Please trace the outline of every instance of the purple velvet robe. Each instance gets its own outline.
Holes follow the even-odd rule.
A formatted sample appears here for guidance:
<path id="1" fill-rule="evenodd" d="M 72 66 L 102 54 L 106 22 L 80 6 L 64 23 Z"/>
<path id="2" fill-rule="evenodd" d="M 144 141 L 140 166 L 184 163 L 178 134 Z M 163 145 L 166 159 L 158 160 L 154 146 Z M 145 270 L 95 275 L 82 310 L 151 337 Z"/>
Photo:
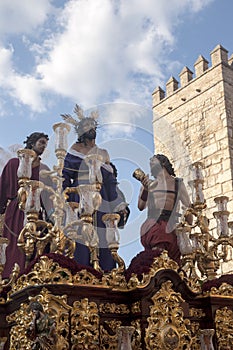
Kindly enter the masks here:
<path id="1" fill-rule="evenodd" d="M 25 254 L 17 245 L 18 236 L 24 225 L 24 212 L 18 208 L 17 192 L 19 187 L 18 182 L 17 172 L 19 164 L 19 158 L 11 158 L 8 162 L 4 168 L 1 175 L 0 180 L 0 214 L 5 214 L 5 222 L 3 232 L 3 237 L 9 238 L 9 244 L 6 250 L 6 262 L 5 267 L 3 273 L 3 278 L 8 278 L 16 261 L 19 264 L 21 272 L 24 268 L 25 264 Z M 31 180 L 39 180 L 39 171 L 42 169 L 49 169 L 46 165 L 42 164 L 36 167 L 32 168 L 32 173 Z"/>

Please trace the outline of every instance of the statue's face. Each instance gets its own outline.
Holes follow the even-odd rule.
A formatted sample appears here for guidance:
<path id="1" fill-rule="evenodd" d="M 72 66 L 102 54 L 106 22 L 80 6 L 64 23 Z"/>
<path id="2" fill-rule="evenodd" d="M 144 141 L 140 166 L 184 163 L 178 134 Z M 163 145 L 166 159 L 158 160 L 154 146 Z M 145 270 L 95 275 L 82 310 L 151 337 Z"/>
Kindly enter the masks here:
<path id="1" fill-rule="evenodd" d="M 38 154 L 36 155 L 41 155 L 44 151 L 47 146 L 48 140 L 44 137 L 40 137 L 42 138 L 39 138 L 33 146 L 33 150 Z"/>
<path id="2" fill-rule="evenodd" d="M 79 136 L 83 136 L 88 139 L 95 139 L 96 137 L 96 124 L 94 120 L 93 119 L 85 118 L 81 123 L 80 127 L 78 131 Z"/>
<path id="3" fill-rule="evenodd" d="M 92 128 L 93 129 L 91 129 L 88 131 L 84 133 L 85 138 L 90 139 L 88 140 L 96 139 L 96 130 Z"/>
<path id="4" fill-rule="evenodd" d="M 152 176 L 157 177 L 160 172 L 162 171 L 162 167 L 158 159 L 154 156 L 150 159 L 150 164 L 151 174 Z"/>

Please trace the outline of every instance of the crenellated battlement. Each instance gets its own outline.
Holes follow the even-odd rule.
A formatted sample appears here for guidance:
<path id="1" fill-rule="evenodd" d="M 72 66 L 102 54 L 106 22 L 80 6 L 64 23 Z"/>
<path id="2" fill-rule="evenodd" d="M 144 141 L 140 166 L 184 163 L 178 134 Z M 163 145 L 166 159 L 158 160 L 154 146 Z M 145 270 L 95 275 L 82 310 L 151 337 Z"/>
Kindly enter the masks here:
<path id="1" fill-rule="evenodd" d="M 222 64 L 229 67 L 233 68 L 233 53 L 228 59 L 228 52 L 225 48 L 220 45 L 217 45 L 210 53 L 211 63 L 210 67 L 207 59 L 201 55 L 199 56 L 194 64 L 194 68 L 195 74 L 186 66 L 182 69 L 179 75 L 179 82 L 174 76 L 170 77 L 166 84 L 166 88 L 165 92 L 159 85 L 152 93 L 153 101 L 153 106 L 157 105 L 163 100 L 171 96 L 187 86 L 191 83 L 199 78 L 204 74 L 216 67 Z M 196 93 L 201 91 L 201 87 L 196 87 L 195 89 Z M 186 97 L 182 97 L 181 100 L 184 101 L 188 98 Z M 172 107 L 168 108 L 172 110 Z"/>

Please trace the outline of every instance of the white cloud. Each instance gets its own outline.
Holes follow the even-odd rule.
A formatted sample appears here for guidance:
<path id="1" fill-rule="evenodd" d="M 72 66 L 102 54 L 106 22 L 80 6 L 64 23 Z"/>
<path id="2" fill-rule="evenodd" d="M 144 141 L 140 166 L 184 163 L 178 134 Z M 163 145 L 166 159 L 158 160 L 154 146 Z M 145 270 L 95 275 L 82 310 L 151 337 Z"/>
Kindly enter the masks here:
<path id="1" fill-rule="evenodd" d="M 9 94 L 14 98 L 17 97 L 18 102 L 30 106 L 32 110 L 41 112 L 44 110 L 43 103 L 41 95 L 42 90 L 40 84 L 43 84 L 34 78 L 36 77 L 28 75 L 21 75 L 15 72 L 12 61 L 14 51 L 12 47 L 8 49 L 4 48 L 0 48 L 0 85 L 3 90 L 7 90 Z"/>
<path id="2" fill-rule="evenodd" d="M 12 34 L 29 33 L 40 25 L 46 20 L 47 16 L 51 9 L 51 0 L 19 0 L 0 0 L 0 38 L 5 34 Z"/>
<path id="3" fill-rule="evenodd" d="M 12 47 L 10 47 L 7 49 L 3 47 L 0 47 L 0 79 L 1 85 L 3 84 L 6 78 L 10 73 L 11 75 L 11 69 L 12 71 L 11 64 L 12 64 L 11 62 L 13 54 L 14 51 Z"/>
<path id="4" fill-rule="evenodd" d="M 155 86 L 159 84 L 163 78 L 163 68 L 166 61 L 168 66 L 167 51 L 174 46 L 174 29 L 183 14 L 188 11 L 197 11 L 207 4 L 211 0 L 170 0 L 168 5 L 162 0 L 155 1 L 151 0 L 112 1 L 108 0 L 69 0 L 61 13 L 57 13 L 57 17 L 52 19 L 57 21 L 57 29 L 52 33 L 44 31 L 42 40 L 30 44 L 31 37 L 23 41 L 34 56 L 35 62 L 31 75 L 26 75 L 16 70 L 13 61 L 13 49 L 2 49 L 0 53 L 4 60 L 0 64 L 0 78 L 3 86 L 7 87 L 12 96 L 35 111 L 42 111 L 46 108 L 45 93 L 53 93 L 70 98 L 85 106 L 105 102 L 121 100 L 143 104 L 151 104 L 151 94 Z M 51 8 L 50 0 L 30 0 L 30 6 L 27 0 L 11 1 L 3 0 L 0 4 L 0 13 L 11 13 L 10 24 L 14 20 L 17 14 L 23 17 L 14 28 L 10 26 L 8 33 L 21 33 L 25 34 L 45 21 Z M 10 75 L 4 78 L 2 74 L 6 67 Z M 5 31 L 6 22 L 4 26 L 0 27 L 0 33 Z M 35 37 L 39 34 L 35 31 Z"/>

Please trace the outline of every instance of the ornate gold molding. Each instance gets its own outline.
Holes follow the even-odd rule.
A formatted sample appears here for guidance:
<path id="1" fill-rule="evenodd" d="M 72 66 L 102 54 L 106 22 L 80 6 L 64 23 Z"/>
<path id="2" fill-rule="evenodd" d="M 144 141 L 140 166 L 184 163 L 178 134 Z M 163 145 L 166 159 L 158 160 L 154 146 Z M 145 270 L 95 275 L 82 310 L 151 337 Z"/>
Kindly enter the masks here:
<path id="1" fill-rule="evenodd" d="M 103 275 L 102 282 L 103 285 L 106 286 L 112 287 L 112 288 L 120 290 L 127 290 L 127 283 L 123 272 L 121 269 L 115 268 L 108 273 Z"/>
<path id="2" fill-rule="evenodd" d="M 209 295 L 213 296 L 214 295 L 223 296 L 232 297 L 233 299 L 233 286 L 226 283 L 222 283 L 220 287 L 216 288 L 217 287 L 212 287 L 209 293 Z"/>
<path id="3" fill-rule="evenodd" d="M 141 322 L 139 318 L 138 320 L 131 321 L 131 325 L 135 328 L 135 331 L 132 337 L 132 350 L 142 350 L 142 346 L 141 341 L 142 337 L 141 326 Z"/>
<path id="4" fill-rule="evenodd" d="M 44 287 L 40 294 L 34 297 L 29 297 L 29 304 L 23 303 L 18 310 L 7 317 L 7 321 L 14 324 L 13 325 L 10 332 L 10 350 L 19 349 L 28 349 L 32 347 L 34 343 L 40 336 L 39 331 L 41 326 L 45 327 L 46 325 L 44 320 L 35 319 L 35 315 L 30 307 L 32 303 L 41 305 L 43 309 L 43 314 L 46 318 L 46 320 L 50 319 L 54 321 L 55 328 L 54 329 L 54 336 L 56 340 L 56 344 L 51 345 L 48 349 L 64 350 L 69 349 L 68 337 L 69 333 L 69 313 L 71 308 L 67 303 L 67 296 L 55 296 L 46 289 Z M 49 334 L 49 329 L 46 329 L 47 333 Z M 44 338 L 44 333 L 40 337 Z M 38 323 L 34 325 L 34 321 Z M 33 324 L 35 328 L 33 330 Z"/>
<path id="5" fill-rule="evenodd" d="M 27 331 L 30 327 L 33 317 L 33 315 L 28 313 L 28 307 L 29 305 L 24 303 L 23 305 L 22 303 L 20 308 L 12 314 L 7 317 L 7 321 L 10 323 L 14 324 L 10 332 L 10 345 L 9 349 L 11 350 L 18 349 L 26 349 L 27 346 L 31 347 L 33 342 L 29 340 L 26 335 Z"/>
<path id="6" fill-rule="evenodd" d="M 99 317 L 97 304 L 94 302 L 89 302 L 88 298 L 85 298 L 80 301 L 75 301 L 72 308 L 71 317 L 71 339 L 72 349 L 82 349 L 95 350 L 99 349 L 99 321 L 100 317 Z"/>
<path id="7" fill-rule="evenodd" d="M 130 290 L 145 288 L 149 284 L 151 280 L 156 274 L 158 272 L 165 269 L 169 269 L 173 270 L 177 272 L 179 268 L 178 264 L 173 260 L 169 257 L 166 250 L 164 250 L 160 256 L 154 258 L 153 262 L 152 263 L 148 274 L 143 273 L 142 275 L 142 279 L 140 281 L 135 273 L 133 273 L 127 284 L 127 289 Z"/>
<path id="8" fill-rule="evenodd" d="M 233 349 L 233 311 L 227 307 L 224 307 L 224 308 L 216 310 L 215 319 L 216 334 L 218 345 L 218 349 L 221 350 L 229 349 Z"/>
<path id="9" fill-rule="evenodd" d="M 191 333 L 187 327 L 190 323 L 189 321 L 184 319 L 183 310 L 180 304 L 184 301 L 179 293 L 173 292 L 171 280 L 162 284 L 161 288 L 152 298 L 154 305 L 150 307 L 150 316 L 148 319 L 148 326 L 146 330 L 145 342 L 146 344 L 146 349 L 168 350 L 171 349 L 191 349 Z"/>
<path id="10" fill-rule="evenodd" d="M 191 350 L 200 350 L 201 348 L 201 344 L 199 335 L 200 333 L 200 324 L 197 322 L 191 322 L 190 326 L 188 328 L 190 329 L 191 333 L 191 340 L 192 338 L 191 345 Z"/>
<path id="11" fill-rule="evenodd" d="M 143 288 L 148 285 L 157 272 L 164 269 L 171 269 L 177 271 L 179 266 L 172 260 L 168 256 L 165 250 L 160 256 L 155 258 L 148 274 L 144 274 L 140 281 L 136 275 L 137 274 L 133 274 L 127 283 L 123 272 L 117 268 L 108 273 L 103 274 L 102 279 L 99 279 L 85 269 L 78 272 L 73 276 L 72 275 L 68 268 L 61 267 L 58 262 L 56 262 L 46 256 L 41 256 L 38 262 L 35 264 L 30 272 L 19 277 L 8 294 L 9 299 L 13 294 L 22 290 L 30 286 L 49 284 L 83 285 L 92 286 L 102 286 L 121 291 L 133 290 L 139 288 Z"/>
<path id="12" fill-rule="evenodd" d="M 130 312 L 130 311 L 127 305 L 123 304 L 107 303 L 103 303 L 99 305 L 99 311 L 102 313 L 108 313 L 125 314 L 129 314 Z"/>
<path id="13" fill-rule="evenodd" d="M 133 313 L 137 313 L 141 312 L 141 306 L 140 301 L 138 301 L 134 303 L 131 305 L 131 312 Z"/>
<path id="14" fill-rule="evenodd" d="M 100 349 L 103 350 L 116 350 L 117 348 L 118 338 L 117 331 L 116 333 L 117 328 L 121 326 L 122 325 L 121 321 L 113 320 L 109 320 L 111 321 L 106 321 L 103 323 L 105 324 L 100 326 Z"/>
<path id="15" fill-rule="evenodd" d="M 71 282 L 75 285 L 89 285 L 87 286 L 94 285 L 100 285 L 101 283 L 102 282 L 91 273 L 86 270 L 81 270 L 73 276 L 73 282 Z"/>
<path id="16" fill-rule="evenodd" d="M 47 257 L 48 256 L 42 256 L 39 261 L 35 264 L 33 268 L 28 274 L 20 276 L 12 288 L 8 295 L 12 295 L 13 293 L 18 292 L 23 289 L 29 286 L 37 285 L 50 284 L 72 284 L 72 276 L 71 272 L 67 269 L 60 267 L 60 265 Z"/>
<path id="17" fill-rule="evenodd" d="M 203 312 L 203 310 L 202 309 L 192 308 L 191 309 L 190 307 L 189 312 L 190 317 L 201 318 L 207 315 Z"/>

